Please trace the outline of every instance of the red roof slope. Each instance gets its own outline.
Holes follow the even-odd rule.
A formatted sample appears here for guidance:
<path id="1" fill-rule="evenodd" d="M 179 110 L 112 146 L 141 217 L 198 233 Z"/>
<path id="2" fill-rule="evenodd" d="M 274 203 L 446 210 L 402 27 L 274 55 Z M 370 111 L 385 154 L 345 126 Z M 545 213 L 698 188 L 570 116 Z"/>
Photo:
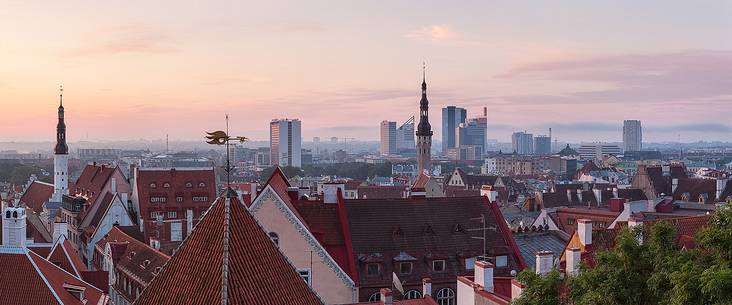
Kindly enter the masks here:
<path id="1" fill-rule="evenodd" d="M 106 298 L 100 290 L 74 276 L 36 254 L 23 248 L 0 246 L 0 270 L 3 270 L 3 274 L 10 274 L 14 276 L 0 276 L 0 304 L 27 305 L 46 305 L 57 304 L 72 305 L 95 304 L 105 304 L 104 298 Z M 86 302 L 82 302 L 64 288 L 64 284 L 78 286 L 83 288 Z"/>
<path id="2" fill-rule="evenodd" d="M 51 252 L 47 257 L 48 260 L 68 272 L 77 277 L 81 277 L 81 273 L 87 270 L 78 253 L 68 239 L 63 239 L 63 242 L 57 243 L 54 246 Z"/>
<path id="3" fill-rule="evenodd" d="M 279 251 L 241 202 L 234 198 L 219 197 L 161 272 L 142 293 L 135 303 L 137 305 L 154 304 L 158 305 L 173 304 L 179 305 L 192 304 L 220 304 L 222 300 L 222 277 L 224 265 L 228 267 L 226 284 L 227 290 L 226 296 L 229 305 L 250 304 L 323 304 L 288 262 L 284 255 Z M 228 261 L 224 255 L 224 244 L 228 239 Z"/>
<path id="4" fill-rule="evenodd" d="M 87 164 L 83 170 L 80 176 L 75 183 L 75 189 L 70 192 L 80 194 L 86 197 L 89 202 L 93 203 L 98 195 L 99 196 L 105 185 L 117 168 L 111 166 L 93 163 L 95 164 Z"/>
<path id="5" fill-rule="evenodd" d="M 169 261 L 170 257 L 163 253 L 154 249 L 148 245 L 127 234 L 118 226 L 113 226 L 109 233 L 96 244 L 102 252 L 107 243 L 111 244 L 113 260 L 115 267 L 119 267 L 132 274 L 139 281 L 141 285 L 147 285 L 156 276 L 155 269 L 162 266 Z"/>
<path id="6" fill-rule="evenodd" d="M 27 207 L 32 208 L 36 213 L 40 214 L 43 210 L 43 204 L 49 200 L 53 194 L 54 190 L 54 185 L 48 183 L 42 182 L 35 180 L 30 185 L 20 198 L 20 202 L 25 203 Z"/>

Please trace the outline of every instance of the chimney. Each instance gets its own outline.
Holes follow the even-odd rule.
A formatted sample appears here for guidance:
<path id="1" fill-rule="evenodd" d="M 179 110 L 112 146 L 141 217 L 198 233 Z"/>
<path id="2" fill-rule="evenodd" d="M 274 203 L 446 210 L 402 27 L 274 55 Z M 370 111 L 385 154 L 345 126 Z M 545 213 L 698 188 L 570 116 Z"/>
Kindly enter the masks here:
<path id="1" fill-rule="evenodd" d="M 299 198 L 299 188 L 297 187 L 288 187 L 287 190 L 288 195 L 292 201 L 297 201 Z"/>
<path id="2" fill-rule="evenodd" d="M 522 283 L 518 280 L 515 278 L 511 280 L 511 299 L 514 300 L 520 298 L 523 291 L 526 287 L 526 285 Z"/>
<path id="3" fill-rule="evenodd" d="M 63 240 L 58 241 L 60 238 L 67 239 L 68 237 L 68 225 L 66 222 L 60 221 L 56 221 L 55 223 L 54 221 L 53 232 L 53 240 L 54 244 L 57 241 L 62 242 Z"/>
<path id="4" fill-rule="evenodd" d="M 422 293 L 423 297 L 431 296 L 432 294 L 432 281 L 430 277 L 427 277 L 422 279 L 423 288 L 423 292 Z"/>
<path id="5" fill-rule="evenodd" d="M 393 305 L 393 300 L 392 291 L 388 288 L 381 288 L 380 291 L 380 299 L 383 303 L 385 305 Z"/>
<path id="6" fill-rule="evenodd" d="M 571 189 L 567 189 L 567 200 L 568 202 L 572 202 L 572 193 Z"/>
<path id="7" fill-rule="evenodd" d="M 550 272 L 553 268 L 553 261 L 554 259 L 552 251 L 540 251 L 536 253 L 536 274 L 544 275 Z"/>
<path id="8" fill-rule="evenodd" d="M 110 190 L 112 194 L 116 193 L 117 191 L 117 181 L 116 177 L 112 177 L 111 180 L 111 188 Z"/>
<path id="9" fill-rule="evenodd" d="M 25 208 L 19 207 L 7 207 L 4 212 L 2 222 L 2 231 L 3 237 L 2 241 L 4 246 L 25 247 L 26 245 L 26 219 Z"/>
<path id="10" fill-rule="evenodd" d="M 621 198 L 611 198 L 609 201 L 609 210 L 612 212 L 618 212 L 618 213 L 623 211 L 626 200 L 627 199 Z"/>
<path id="11" fill-rule="evenodd" d="M 476 261 L 474 267 L 475 265 L 474 271 L 475 269 L 474 279 L 475 283 L 481 285 L 485 291 L 492 292 L 494 291 L 493 275 L 494 267 L 492 263 L 484 261 Z"/>
<path id="12" fill-rule="evenodd" d="M 579 268 L 581 260 L 581 253 L 579 248 L 575 247 L 567 249 L 565 253 L 566 259 L 566 274 L 571 275 L 575 275 L 579 272 Z"/>
<path id="13" fill-rule="evenodd" d="M 186 232 L 187 232 L 186 236 L 189 236 L 191 233 L 193 229 L 193 210 L 191 209 L 187 209 L 186 212 Z"/>
<path id="14" fill-rule="evenodd" d="M 579 237 L 580 242 L 583 246 L 587 246 L 592 244 L 592 228 L 593 224 L 592 220 L 588 219 L 577 219 L 577 233 Z"/>
<path id="15" fill-rule="evenodd" d="M 257 183 L 251 183 L 249 184 L 250 188 L 249 193 L 251 194 L 251 198 L 254 199 L 257 195 Z"/>
<path id="16" fill-rule="evenodd" d="M 717 179 L 716 182 L 716 199 L 719 201 L 724 201 L 725 199 L 726 198 L 721 198 L 722 194 L 724 191 L 728 182 L 729 178 L 724 178 L 726 179 Z"/>
<path id="17" fill-rule="evenodd" d="M 619 198 L 618 192 L 618 188 L 616 187 L 614 187 L 613 190 L 613 198 Z"/>
<path id="18" fill-rule="evenodd" d="M 584 202 L 583 201 L 583 191 L 579 190 L 577 190 L 577 196 L 580 203 Z"/>
<path id="19" fill-rule="evenodd" d="M 672 181 L 672 192 L 670 193 L 674 194 L 678 186 L 679 180 L 678 178 L 673 178 Z"/>
<path id="20" fill-rule="evenodd" d="M 603 198 L 602 197 L 602 190 L 597 188 L 593 188 L 593 192 L 595 197 L 597 201 L 597 205 L 600 206 L 602 202 Z"/>
<path id="21" fill-rule="evenodd" d="M 644 240 L 642 228 L 643 228 L 643 222 L 638 220 L 634 218 L 630 218 L 628 221 L 628 228 L 632 230 L 638 226 L 641 230 L 638 235 L 637 238 L 639 244 L 642 245 Z"/>
<path id="22" fill-rule="evenodd" d="M 337 194 L 339 187 L 341 190 L 344 188 L 344 184 L 334 183 L 326 183 L 324 184 L 323 185 L 323 202 L 327 204 L 337 204 L 338 202 L 338 198 Z"/>
<path id="23" fill-rule="evenodd" d="M 483 107 L 483 116 L 486 117 L 487 117 L 487 107 Z"/>

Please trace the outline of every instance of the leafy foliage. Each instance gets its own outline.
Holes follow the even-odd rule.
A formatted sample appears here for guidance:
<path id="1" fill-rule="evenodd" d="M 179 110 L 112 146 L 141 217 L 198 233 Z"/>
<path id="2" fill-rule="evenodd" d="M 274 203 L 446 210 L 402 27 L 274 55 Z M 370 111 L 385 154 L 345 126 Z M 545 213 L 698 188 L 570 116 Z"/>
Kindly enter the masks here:
<path id="1" fill-rule="evenodd" d="M 517 275 L 517 279 L 521 282 L 527 285 L 527 286 L 522 293 L 520 298 L 511 302 L 512 305 L 559 305 L 568 304 L 566 299 L 563 299 L 560 293 L 562 285 L 564 281 L 560 273 L 555 270 L 544 276 L 537 275 L 533 270 L 527 269 L 521 272 Z"/>

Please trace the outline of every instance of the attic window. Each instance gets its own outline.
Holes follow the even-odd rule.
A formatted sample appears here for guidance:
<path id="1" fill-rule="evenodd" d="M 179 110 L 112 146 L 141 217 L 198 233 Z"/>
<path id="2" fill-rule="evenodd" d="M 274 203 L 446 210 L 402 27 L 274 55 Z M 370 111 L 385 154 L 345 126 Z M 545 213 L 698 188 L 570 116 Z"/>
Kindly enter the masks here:
<path id="1" fill-rule="evenodd" d="M 367 275 L 370 276 L 378 276 L 380 273 L 380 264 L 376 263 L 368 263 L 367 266 Z"/>
<path id="2" fill-rule="evenodd" d="M 432 268 L 434 272 L 444 272 L 445 270 L 445 260 L 435 260 L 433 261 L 432 262 Z"/>
<path id="3" fill-rule="evenodd" d="M 456 224 L 453 229 L 453 232 L 456 233 L 464 233 L 466 232 L 464 228 L 459 224 Z"/>
<path id="4" fill-rule="evenodd" d="M 413 263 L 411 262 L 401 262 L 399 266 L 400 268 L 400 273 L 404 275 L 411 274 L 413 269 Z"/>
<path id="5" fill-rule="evenodd" d="M 192 188 L 193 186 L 194 185 L 190 182 L 186 182 L 185 185 L 186 188 Z"/>
<path id="6" fill-rule="evenodd" d="M 207 186 L 206 185 L 204 182 L 200 182 L 198 185 L 198 187 L 202 188 Z"/>
<path id="7" fill-rule="evenodd" d="M 435 235 L 435 233 L 431 225 L 426 225 L 426 226 L 423 231 L 423 234 L 428 235 Z"/>
<path id="8" fill-rule="evenodd" d="M 134 257 L 136 254 L 136 252 L 132 251 L 129 255 L 130 259 L 134 258 Z"/>
<path id="9" fill-rule="evenodd" d="M 150 188 L 155 188 L 158 186 L 154 183 L 150 183 Z"/>
<path id="10" fill-rule="evenodd" d="M 166 183 L 168 182 L 164 183 L 163 187 L 166 188 L 170 188 L 170 183 Z"/>
<path id="11" fill-rule="evenodd" d="M 82 302 L 84 302 L 85 298 L 84 294 L 86 287 L 65 283 L 62 286 L 65 290 L 71 294 L 77 299 Z"/>
<path id="12" fill-rule="evenodd" d="M 161 267 L 156 267 L 155 269 L 155 273 L 159 273 L 161 271 Z"/>
<path id="13" fill-rule="evenodd" d="M 150 263 L 150 261 L 149 260 L 145 260 L 145 262 L 144 260 L 141 266 L 144 268 L 148 267 Z"/>

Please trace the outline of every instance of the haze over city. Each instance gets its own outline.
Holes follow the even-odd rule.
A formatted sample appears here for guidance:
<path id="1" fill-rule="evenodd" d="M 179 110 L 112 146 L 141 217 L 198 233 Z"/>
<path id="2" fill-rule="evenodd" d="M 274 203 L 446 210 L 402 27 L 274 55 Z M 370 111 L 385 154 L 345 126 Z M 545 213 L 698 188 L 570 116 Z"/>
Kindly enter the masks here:
<path id="1" fill-rule="evenodd" d="M 469 116 L 477 116 L 488 106 L 488 138 L 510 143 L 511 133 L 522 129 L 540 135 L 552 126 L 556 140 L 565 141 L 621 141 L 623 119 L 643 119 L 644 141 L 728 141 L 732 132 L 732 38 L 732 2 L 708 1 L 693 4 L 685 1 L 620 1 L 589 3 L 581 1 L 506 3 L 470 1 L 457 6 L 450 2 L 430 1 L 371 2 L 325 1 L 292 2 L 220 1 L 215 3 L 168 1 L 130 5 L 126 2 L 33 2 L 9 1 L 0 12 L 0 67 L 0 99 L 4 114 L 0 124 L 0 141 L 53 141 L 59 83 L 64 85 L 69 141 L 152 139 L 194 140 L 203 137 L 203 131 L 223 128 L 223 113 L 230 113 L 232 130 L 256 140 L 269 139 L 268 123 L 273 118 L 300 118 L 303 138 L 336 136 L 378 141 L 380 120 L 403 121 L 417 113 L 423 61 L 426 65 L 431 107 L 438 109 L 451 104 L 467 108 Z M 435 127 L 439 119 L 438 110 L 430 113 Z M 440 128 L 435 128 L 435 139 L 440 138 Z"/>

